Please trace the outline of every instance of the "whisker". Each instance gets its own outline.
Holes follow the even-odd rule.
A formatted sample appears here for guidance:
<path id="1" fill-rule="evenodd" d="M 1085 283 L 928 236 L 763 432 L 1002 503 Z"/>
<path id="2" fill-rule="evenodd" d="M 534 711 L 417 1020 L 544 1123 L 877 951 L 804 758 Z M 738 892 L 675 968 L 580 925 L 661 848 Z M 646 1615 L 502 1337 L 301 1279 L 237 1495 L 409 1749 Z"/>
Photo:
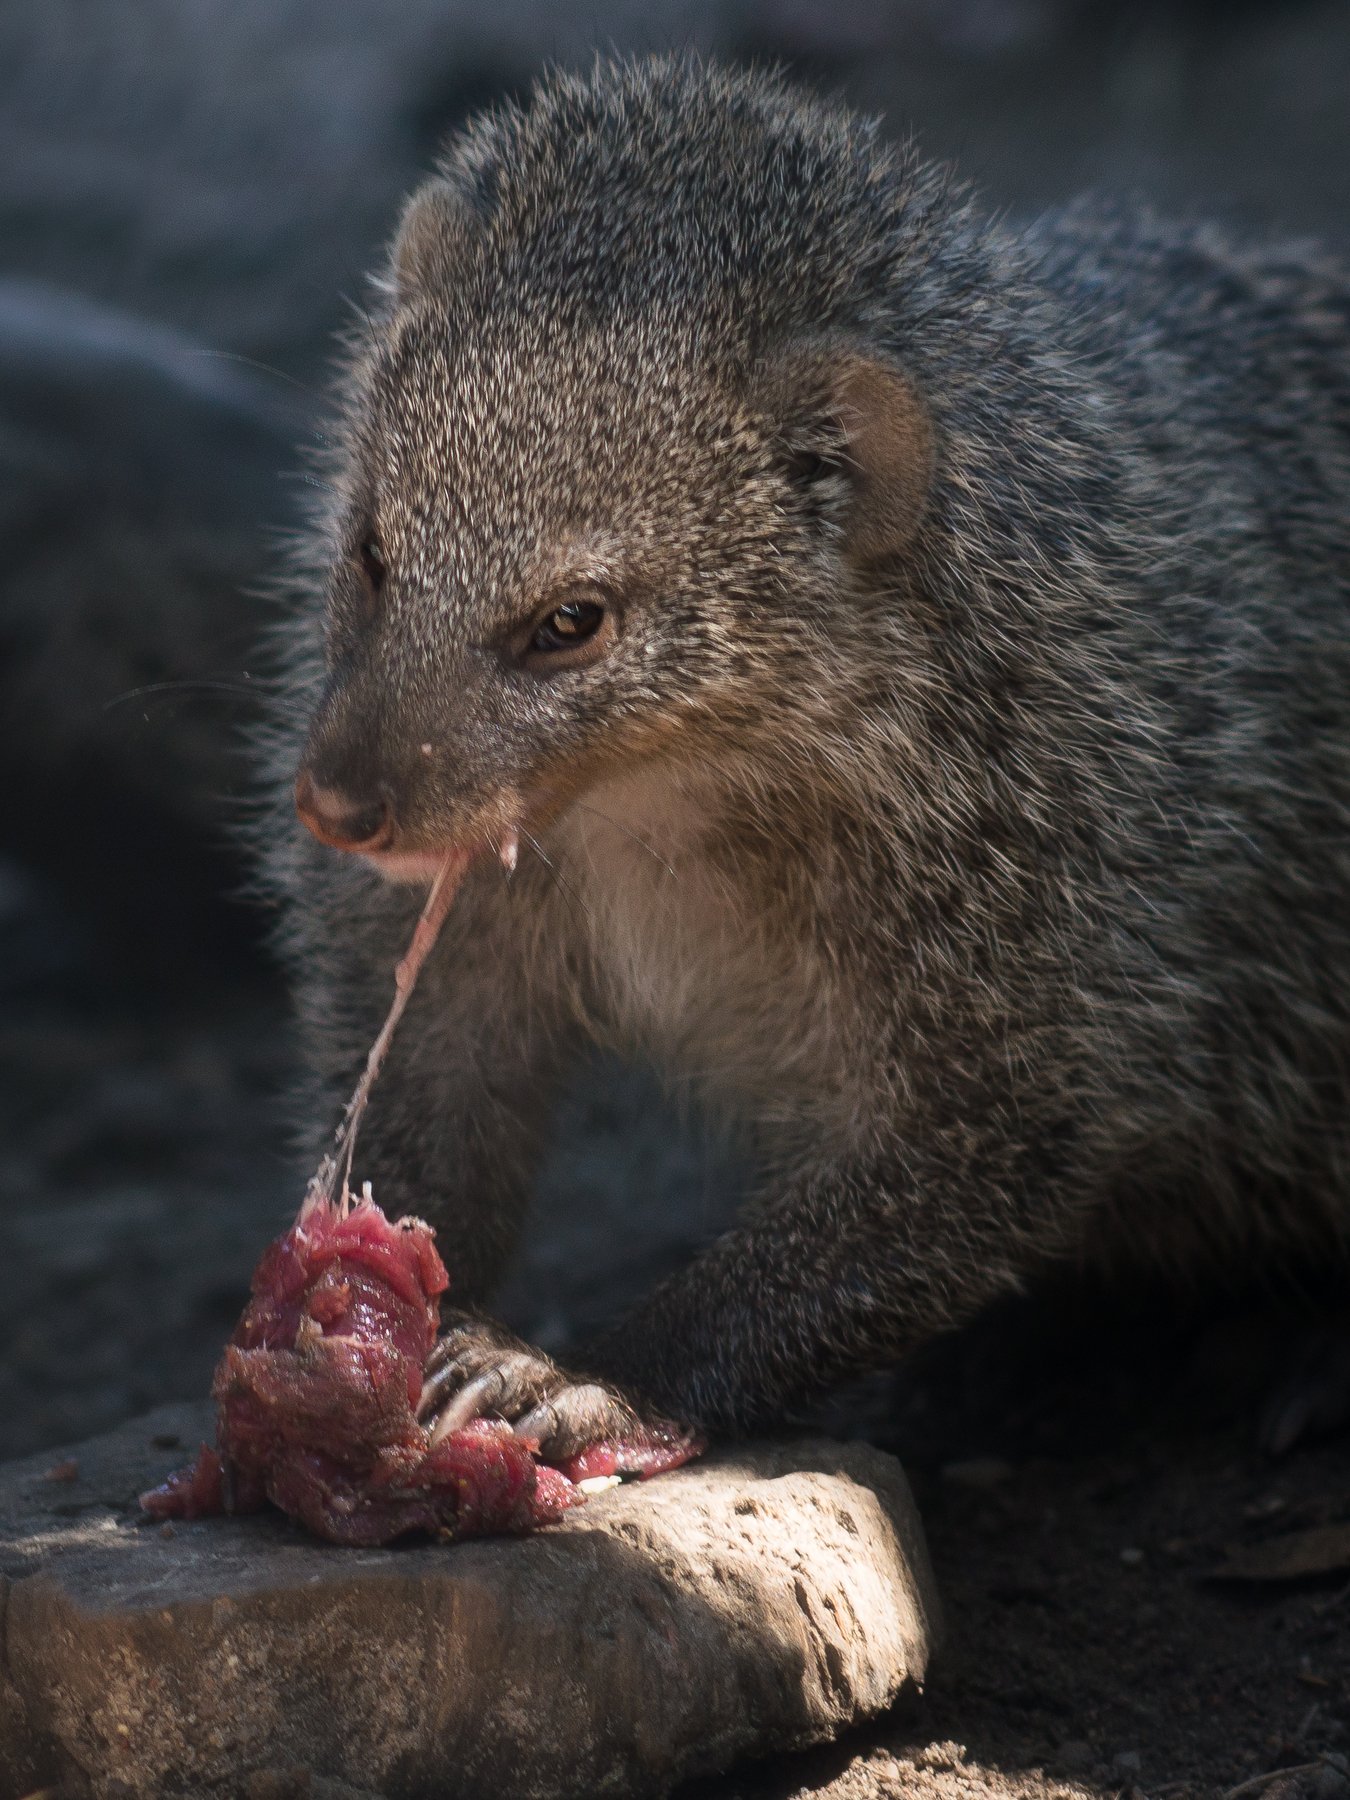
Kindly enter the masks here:
<path id="1" fill-rule="evenodd" d="M 650 855 L 673 879 L 678 879 L 678 873 L 674 866 L 657 852 L 643 837 L 620 821 L 601 810 L 581 800 L 576 800 L 573 804 L 599 818 L 619 830 Z"/>
<path id="2" fill-rule="evenodd" d="M 128 690 L 107 701 L 100 710 L 105 713 L 123 704 L 151 694 L 198 691 L 214 691 L 254 697 L 259 691 L 247 674 L 239 678 L 187 678 L 146 683 Z"/>
<path id="3" fill-rule="evenodd" d="M 520 832 L 549 872 L 552 880 L 571 905 L 578 907 L 590 923 L 594 924 L 593 916 L 583 900 L 571 885 L 562 876 L 553 860 L 548 856 L 532 833 L 523 827 L 519 827 Z"/>
<path id="4" fill-rule="evenodd" d="M 318 392 L 314 387 L 285 371 L 258 359 L 239 353 L 217 348 L 201 348 L 193 350 L 193 354 L 220 360 L 228 360 L 255 369 L 290 385 L 311 396 L 316 396 Z"/>
<path id="5" fill-rule="evenodd" d="M 339 296 L 343 303 L 359 315 L 363 321 L 372 340 L 378 335 L 375 321 L 367 307 L 351 293 L 345 291 Z"/>

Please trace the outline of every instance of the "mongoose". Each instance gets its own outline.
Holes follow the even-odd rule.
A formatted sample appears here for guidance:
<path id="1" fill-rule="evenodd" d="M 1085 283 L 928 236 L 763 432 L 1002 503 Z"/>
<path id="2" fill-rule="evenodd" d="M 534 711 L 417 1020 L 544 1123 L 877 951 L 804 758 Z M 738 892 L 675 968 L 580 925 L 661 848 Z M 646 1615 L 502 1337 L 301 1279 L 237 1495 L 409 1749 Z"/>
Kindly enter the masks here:
<path id="1" fill-rule="evenodd" d="M 350 360 L 327 504 L 298 611 L 279 760 L 305 823 L 279 855 L 313 1084 L 307 1107 L 325 1135 L 368 1047 L 422 889 L 449 846 L 480 851 L 372 1102 L 358 1169 L 382 1202 L 439 1224 L 463 1305 L 432 1364 L 426 1404 L 447 1426 L 480 1409 L 506 1415 L 556 1455 L 645 1415 L 743 1432 L 906 1350 L 1053 1264 L 1204 1266 L 1348 1247 L 1350 1187 L 1350 277 L 1327 255 L 1082 204 L 1016 232 L 989 217 L 950 175 L 778 77 L 661 58 L 556 75 L 464 131 L 404 213 L 376 309 Z M 760 1189 L 735 1227 L 561 1369 L 479 1315 L 510 1251 L 561 1079 L 583 1038 L 641 1050 L 755 1143 Z"/>

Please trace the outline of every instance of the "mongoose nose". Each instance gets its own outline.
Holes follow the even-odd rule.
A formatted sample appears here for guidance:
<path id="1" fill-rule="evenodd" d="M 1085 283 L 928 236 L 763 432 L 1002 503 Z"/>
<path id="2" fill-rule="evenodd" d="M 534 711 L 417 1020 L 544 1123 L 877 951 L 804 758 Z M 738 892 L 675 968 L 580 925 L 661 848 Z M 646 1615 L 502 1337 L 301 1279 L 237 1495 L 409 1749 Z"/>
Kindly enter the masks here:
<path id="1" fill-rule="evenodd" d="M 354 802 L 339 791 L 319 785 L 307 771 L 302 771 L 295 784 L 294 797 L 297 814 L 304 825 L 321 843 L 348 852 L 370 852 L 386 849 L 393 840 L 394 826 L 391 808 L 384 798 L 365 804 Z"/>

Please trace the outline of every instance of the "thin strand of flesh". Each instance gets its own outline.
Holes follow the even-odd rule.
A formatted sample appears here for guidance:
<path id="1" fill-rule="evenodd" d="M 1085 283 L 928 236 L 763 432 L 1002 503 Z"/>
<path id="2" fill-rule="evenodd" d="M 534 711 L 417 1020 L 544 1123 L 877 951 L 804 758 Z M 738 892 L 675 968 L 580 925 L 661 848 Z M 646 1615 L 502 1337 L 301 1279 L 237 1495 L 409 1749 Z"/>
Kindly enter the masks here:
<path id="1" fill-rule="evenodd" d="M 300 1214 L 302 1220 L 314 1206 L 331 1201 L 345 1213 L 352 1203 L 350 1181 L 358 1129 L 394 1033 L 408 1003 L 421 970 L 438 937 L 473 855 L 469 850 L 450 850 L 438 871 L 408 947 L 395 970 L 395 994 L 386 1019 L 368 1055 L 366 1065 L 344 1113 L 333 1152 L 323 1160 L 307 1190 Z"/>

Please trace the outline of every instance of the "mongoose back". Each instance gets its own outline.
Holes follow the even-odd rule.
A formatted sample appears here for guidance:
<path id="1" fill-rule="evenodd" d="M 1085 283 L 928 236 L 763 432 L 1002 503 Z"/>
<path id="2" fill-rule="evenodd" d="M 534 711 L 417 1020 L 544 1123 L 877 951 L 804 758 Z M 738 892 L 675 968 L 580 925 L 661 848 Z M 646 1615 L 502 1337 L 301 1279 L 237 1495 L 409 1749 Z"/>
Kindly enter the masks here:
<path id="1" fill-rule="evenodd" d="M 949 175 L 777 77 L 664 58 L 556 76 L 468 129 L 406 209 L 370 325 L 351 357 L 327 504 L 298 612 L 279 758 L 305 823 L 278 852 L 313 1080 L 306 1110 L 326 1135 L 384 1010 L 390 971 L 430 874 L 450 846 L 481 851 L 404 1024 L 367 1121 L 359 1171 L 383 1202 L 444 1226 L 463 1304 L 434 1360 L 426 1404 L 447 1425 L 489 1409 L 560 1451 L 617 1431 L 633 1411 L 735 1432 L 773 1421 L 837 1380 L 884 1363 L 1057 1262 L 1219 1266 L 1348 1247 L 1350 1204 L 1350 279 L 1329 257 L 1083 205 L 1019 233 L 991 220 Z M 510 1251 L 560 1081 L 584 1037 L 643 1053 L 748 1132 L 760 1185 L 736 1226 L 561 1369 L 479 1313 Z M 513 877 L 493 854 L 521 842 Z"/>

